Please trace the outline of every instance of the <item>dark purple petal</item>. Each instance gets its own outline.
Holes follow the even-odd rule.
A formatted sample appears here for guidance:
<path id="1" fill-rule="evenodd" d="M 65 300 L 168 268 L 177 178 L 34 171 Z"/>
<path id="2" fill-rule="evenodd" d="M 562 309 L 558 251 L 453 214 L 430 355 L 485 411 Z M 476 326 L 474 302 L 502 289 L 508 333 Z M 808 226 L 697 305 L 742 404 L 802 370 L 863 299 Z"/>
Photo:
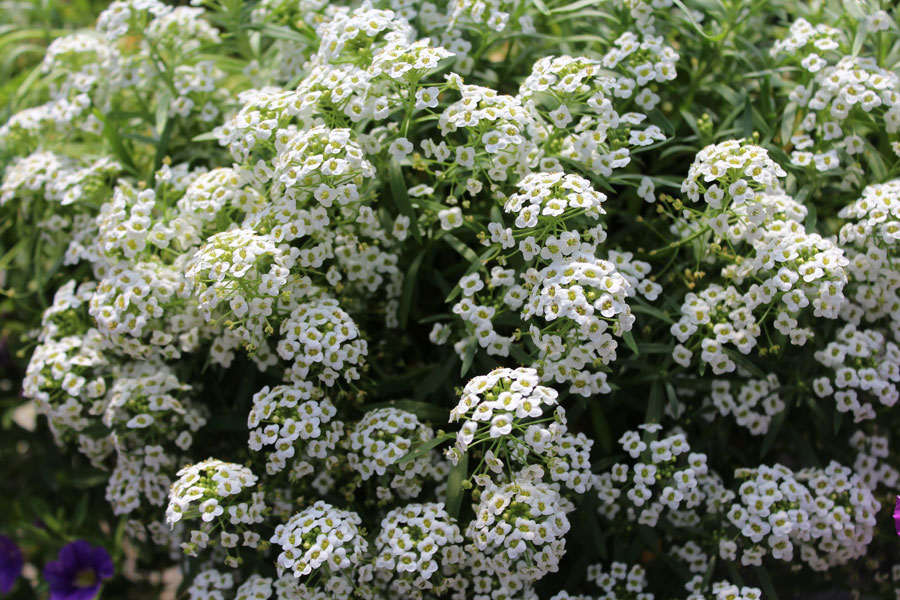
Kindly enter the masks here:
<path id="1" fill-rule="evenodd" d="M 895 530 L 898 536 L 900 536 L 900 495 L 898 495 L 896 501 L 895 508 L 893 514 L 894 521 L 895 525 Z"/>
<path id="2" fill-rule="evenodd" d="M 84 540 L 76 540 L 63 547 L 59 554 L 59 560 L 48 563 L 44 570 L 44 576 L 50 585 L 50 600 L 91 600 L 96 597 L 103 580 L 111 577 L 114 572 L 114 566 L 108 551 L 101 546 L 94 547 Z"/>
<path id="3" fill-rule="evenodd" d="M 108 579 L 114 575 L 114 566 L 110 555 L 106 549 L 101 546 L 97 546 L 94 550 L 93 561 L 93 565 L 98 576 L 98 581 Z"/>
<path id="4" fill-rule="evenodd" d="M 66 588 L 70 587 L 72 579 L 75 575 L 66 568 L 61 560 L 53 561 L 46 564 L 43 570 L 43 575 L 50 585 L 51 590 Z"/>
<path id="5" fill-rule="evenodd" d="M 7 536 L 0 535 L 0 593 L 5 594 L 11 590 L 23 567 L 23 559 L 21 551 L 17 545 Z"/>
<path id="6" fill-rule="evenodd" d="M 99 591 L 100 586 L 99 582 L 95 585 L 87 588 L 72 587 L 64 590 L 51 590 L 51 594 L 48 600 L 93 600 Z"/>

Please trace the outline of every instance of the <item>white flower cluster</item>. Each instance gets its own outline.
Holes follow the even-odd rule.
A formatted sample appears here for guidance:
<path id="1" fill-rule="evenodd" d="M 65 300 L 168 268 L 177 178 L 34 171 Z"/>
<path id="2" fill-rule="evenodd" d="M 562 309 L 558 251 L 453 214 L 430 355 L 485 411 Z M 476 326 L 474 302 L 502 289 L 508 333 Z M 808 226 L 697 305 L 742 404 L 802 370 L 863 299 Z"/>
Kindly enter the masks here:
<path id="1" fill-rule="evenodd" d="M 182 260 L 171 266 L 157 262 L 120 263 L 110 268 L 106 276 L 99 282 L 90 302 L 89 311 L 108 346 L 135 359 L 148 359 L 152 358 L 177 359 L 185 352 L 195 351 L 199 344 L 199 328 L 205 323 L 196 304 L 192 299 L 192 286 L 184 275 Z"/>
<path id="2" fill-rule="evenodd" d="M 323 298 L 297 306 L 282 322 L 280 332 L 282 337 L 277 346 L 277 354 L 286 361 L 293 361 L 285 374 L 287 381 L 297 384 L 310 380 L 312 372 L 320 382 L 331 388 L 340 379 L 350 383 L 360 378 L 358 368 L 362 366 L 368 351 L 367 340 L 361 339 L 359 330 L 351 317 L 341 308 L 335 299 Z"/>
<path id="3" fill-rule="evenodd" d="M 655 595 L 643 591 L 647 585 L 646 570 L 640 565 L 634 564 L 630 568 L 623 562 L 611 562 L 608 572 L 599 564 L 589 566 L 587 572 L 588 581 L 598 586 L 604 593 L 597 600 L 601 600 L 633 598 L 635 600 L 653 600 Z"/>
<path id="4" fill-rule="evenodd" d="M 522 435 L 533 450 L 544 447 L 558 427 L 552 423 L 543 428 L 540 424 L 530 425 L 527 431 L 523 425 L 530 419 L 542 417 L 546 406 L 556 406 L 558 393 L 554 389 L 540 385 L 535 369 L 519 368 L 514 370 L 501 368 L 493 371 L 487 375 L 477 376 L 467 383 L 458 404 L 450 413 L 450 422 L 464 421 L 455 443 L 456 451 L 463 454 L 478 440 L 502 438 L 511 435 L 515 427 L 517 434 Z"/>
<path id="5" fill-rule="evenodd" d="M 202 411 L 186 398 L 184 393 L 191 390 L 191 386 L 182 383 L 167 366 L 151 362 L 127 363 L 113 372 L 114 379 L 107 394 L 107 400 L 101 422 L 112 431 L 117 449 L 121 452 L 148 442 L 162 442 L 174 439 L 174 444 L 183 450 L 187 450 L 192 444 L 192 433 L 197 431 L 207 422 Z M 141 430 L 139 435 L 134 435 L 135 430 Z"/>
<path id="6" fill-rule="evenodd" d="M 815 359 L 830 371 L 828 375 L 817 378 L 812 382 L 813 389 L 819 398 L 834 397 L 837 410 L 841 412 L 852 412 L 855 422 L 876 418 L 875 408 L 870 400 L 877 400 L 881 405 L 890 407 L 896 404 L 900 394 L 896 384 L 900 381 L 900 348 L 877 330 L 861 330 L 849 323 L 835 334 L 835 339 L 824 348 L 815 352 Z"/>
<path id="7" fill-rule="evenodd" d="M 25 157 L 16 157 L 10 167 L 6 169 L 0 189 L 0 207 L 16 199 L 26 214 L 30 212 L 35 201 L 39 198 L 64 206 L 74 205 L 72 209 L 79 209 L 81 204 L 88 204 L 95 199 L 102 198 L 107 189 L 105 181 L 121 172 L 123 166 L 108 158 L 101 158 L 91 162 L 81 161 L 65 156 L 46 151 L 37 151 Z M 65 218 L 55 206 L 52 214 L 60 218 Z"/>
<path id="8" fill-rule="evenodd" d="M 652 82 L 663 84 L 677 77 L 676 64 L 680 57 L 672 47 L 665 45 L 663 37 L 643 32 L 636 33 L 627 30 L 615 40 L 614 45 L 603 57 L 603 66 L 608 69 L 613 69 L 622 74 L 617 79 L 616 97 L 630 98 L 636 88 L 642 88 L 635 98 L 636 103 L 645 110 L 651 111 L 661 99 L 649 87 Z"/>
<path id="9" fill-rule="evenodd" d="M 501 94 L 492 89 L 464 83 L 460 75 L 452 74 L 447 76 L 447 88 L 459 91 L 461 99 L 450 104 L 440 113 L 438 123 L 442 139 L 440 144 L 429 139 L 426 152 L 433 156 L 435 161 L 461 174 L 460 182 L 464 183 L 469 194 L 476 195 L 482 188 L 482 175 L 495 182 L 506 182 L 511 176 L 521 177 L 529 171 L 537 155 L 536 143 L 528 137 L 529 128 L 537 127 L 533 117 L 527 112 L 520 98 Z M 465 139 L 462 143 L 453 144 L 454 133 Z M 463 192 L 454 188 L 453 195 Z"/>
<path id="10" fill-rule="evenodd" d="M 104 350 L 103 338 L 96 329 L 89 327 L 85 307 L 93 291 L 93 285 L 83 285 L 76 288 L 73 280 L 58 289 L 53 304 L 44 316 L 40 341 L 31 356 L 22 385 L 23 396 L 34 400 L 37 411 L 45 416 L 57 443 L 78 442 L 82 451 L 96 463 L 112 450 L 112 439 L 105 435 L 96 438 L 82 433 L 104 412 L 110 362 Z"/>
<path id="11" fill-rule="evenodd" d="M 267 457 L 266 474 L 274 475 L 285 469 L 290 461 L 290 476 L 293 481 L 314 474 L 317 466 L 333 467 L 336 459 L 332 454 L 344 432 L 344 424 L 335 418 L 337 411 L 329 399 L 323 396 L 321 390 L 306 383 L 289 386 L 264 387 L 253 396 L 253 406 L 247 418 L 247 425 L 250 432 L 248 445 L 251 450 L 258 452 L 268 445 L 272 447 Z"/>
<path id="12" fill-rule="evenodd" d="M 599 368 L 615 360 L 617 344 L 612 335 L 620 336 L 630 330 L 635 318 L 626 300 L 638 291 L 653 299 L 659 291 L 659 285 L 647 279 L 649 264 L 631 259 L 631 253 L 609 252 L 610 261 L 596 257 L 596 245 L 606 237 L 602 229 L 598 226 L 589 231 L 587 241 L 575 230 L 547 236 L 552 226 L 542 232 L 540 242 L 531 234 L 519 242 L 519 251 L 526 262 L 519 272 L 499 265 L 492 267 L 487 281 L 477 272 L 464 276 L 459 283 L 463 298 L 453 306 L 453 312 L 460 317 L 469 336 L 456 344 L 456 351 L 464 358 L 470 343 L 476 342 L 491 355 L 506 356 L 522 335 L 521 331 L 511 336 L 499 335 L 493 323 L 509 311 L 514 311 L 528 327 L 528 334 L 536 356 L 532 365 L 537 368 L 543 381 L 569 382 L 571 392 L 584 396 L 609 392 L 607 374 Z M 498 236 L 496 248 L 506 246 L 502 236 L 513 237 L 511 231 L 494 230 Z"/>
<path id="13" fill-rule="evenodd" d="M 900 482 L 900 472 L 887 461 L 891 458 L 889 439 L 886 435 L 875 434 L 867 436 L 863 431 L 858 430 L 851 436 L 850 443 L 857 452 L 852 471 L 858 476 L 860 481 L 875 492 L 884 487 L 894 490 Z"/>
<path id="14" fill-rule="evenodd" d="M 221 528 L 218 546 L 226 552 L 225 564 L 236 568 L 240 562 L 240 557 L 231 555 L 230 550 L 236 547 L 241 540 L 244 546 L 254 548 L 260 543 L 259 534 L 250 530 L 250 526 L 261 523 L 266 509 L 262 491 L 250 491 L 259 480 L 247 467 L 214 459 L 208 459 L 199 463 L 186 466 L 177 473 L 178 478 L 171 487 L 166 512 L 166 521 L 171 527 L 181 521 L 202 520 L 190 532 L 190 540 L 181 544 L 184 552 L 197 557 L 198 551 L 216 543 L 215 539 L 210 537 L 211 532 Z"/>
<path id="15" fill-rule="evenodd" d="M 888 324 L 895 336 L 900 329 L 900 284 L 900 273 L 894 265 L 896 239 L 895 232 L 900 225 L 900 211 L 897 207 L 900 202 L 900 181 L 892 180 L 885 183 L 869 185 L 862 191 L 861 198 L 844 207 L 838 215 L 847 221 L 840 230 L 839 239 L 849 260 L 850 287 L 848 300 L 842 308 L 841 317 L 851 324 L 860 325 L 861 318 L 872 323 L 888 316 Z"/>
<path id="16" fill-rule="evenodd" d="M 509 469 L 517 469 L 533 464 L 541 465 L 552 480 L 578 493 L 585 493 L 591 484 L 590 451 L 594 442 L 582 433 L 574 434 L 568 431 L 564 410 L 557 405 L 558 393 L 552 388 L 540 385 L 536 370 L 527 368 L 509 369 L 499 368 L 484 376 L 478 376 L 467 382 L 458 405 L 450 413 L 450 422 L 463 421 L 453 449 L 447 449 L 447 457 L 455 464 L 462 455 L 477 446 L 485 445 L 483 468 L 476 468 L 472 475 L 479 484 L 484 485 L 492 478 L 503 476 L 507 463 Z M 550 415 L 549 407 L 555 407 Z"/>
<path id="17" fill-rule="evenodd" d="M 693 202 L 699 201 L 702 193 L 705 203 L 718 213 L 748 203 L 758 202 L 759 195 L 781 191 L 780 179 L 788 176 L 784 169 L 768 156 L 768 151 L 759 146 L 744 143 L 740 140 L 731 140 L 708 146 L 697 154 L 681 187 L 681 191 Z"/>
<path id="18" fill-rule="evenodd" d="M 365 481 L 377 476 L 379 497 L 390 497 L 394 492 L 402 499 L 416 498 L 421 492 L 424 480 L 433 476 L 432 455 L 428 453 L 400 464 L 396 464 L 417 445 L 429 442 L 434 436 L 432 429 L 423 423 L 413 414 L 396 408 L 387 407 L 370 410 L 350 429 L 342 440 L 346 448 L 349 467 Z"/>
<path id="19" fill-rule="evenodd" d="M 652 125 L 638 129 L 647 116 L 636 112 L 620 114 L 615 110 L 611 97 L 629 98 L 635 83 L 628 78 L 615 79 L 605 74 L 603 62 L 582 57 L 561 56 L 540 58 L 534 65 L 531 73 L 520 86 L 520 95 L 524 103 L 538 103 L 540 95 L 548 95 L 558 105 L 552 110 L 536 108 L 543 121 L 549 123 L 551 131 L 565 132 L 561 156 L 575 161 L 607 178 L 616 169 L 626 167 L 631 161 L 631 148 L 638 148 L 664 140 L 665 136 L 658 126 Z M 660 99 L 646 88 L 634 98 L 637 105 L 651 108 Z"/>
<path id="20" fill-rule="evenodd" d="M 334 579 L 340 580 L 340 574 L 360 564 L 369 545 L 359 527 L 362 522 L 356 513 L 336 508 L 321 500 L 291 517 L 287 522 L 277 526 L 271 542 L 280 546 L 282 551 L 278 554 L 277 565 L 280 573 L 286 570 L 293 572 L 295 577 L 300 578 L 319 571 Z M 327 584 L 332 587 L 341 585 L 339 580 Z"/>
<path id="21" fill-rule="evenodd" d="M 676 433 L 659 440 L 655 439 L 662 426 L 657 424 L 640 425 L 641 431 L 632 430 L 625 432 L 618 441 L 635 463 L 616 463 L 607 471 L 595 476 L 594 487 L 601 502 L 600 513 L 612 521 L 624 507 L 628 519 L 653 528 L 666 508 L 670 512 L 670 519 L 690 525 L 697 517 L 686 512 L 701 505 L 704 501 L 717 496 L 719 492 L 717 480 L 709 473 L 706 454 L 692 452 L 684 434 Z"/>
<path id="22" fill-rule="evenodd" d="M 793 561 L 795 547 L 799 547 L 801 560 L 817 571 L 824 571 L 835 565 L 840 565 L 862 555 L 873 536 L 877 513 L 881 506 L 871 491 L 851 470 L 833 461 L 824 469 L 810 468 L 795 472 L 779 464 L 769 467 L 763 465 L 755 469 L 738 469 L 736 476 L 744 479 L 739 489 L 739 500 L 728 508 L 727 517 L 731 524 L 740 531 L 740 538 L 745 545 L 740 559 L 743 565 L 758 565 L 767 553 L 780 560 Z M 725 556 L 734 561 L 735 546 L 731 546 Z"/>
<path id="23" fill-rule="evenodd" d="M 728 581 L 721 581 L 713 582 L 710 587 L 711 595 L 707 593 L 707 586 L 702 575 L 696 575 L 685 587 L 689 594 L 685 600 L 762 600 L 763 596 L 761 589 L 748 586 L 737 586 Z"/>
<path id="24" fill-rule="evenodd" d="M 501 588 L 507 594 L 512 594 L 523 588 L 526 583 L 533 583 L 549 573 L 557 571 L 561 557 L 565 554 L 565 535 L 571 527 L 566 514 L 575 508 L 571 503 L 561 496 L 555 487 L 519 474 L 513 481 L 503 484 L 488 483 L 482 491 L 478 504 L 474 507 L 476 518 L 468 526 L 466 534 L 475 550 L 486 555 L 488 572 L 499 580 Z M 534 474 L 539 476 L 539 467 Z"/>
<path id="25" fill-rule="evenodd" d="M 865 129 L 859 127 L 859 123 L 873 119 L 889 134 L 896 134 L 900 125 L 900 78 L 894 72 L 879 66 L 875 58 L 859 56 L 851 48 L 843 32 L 825 24 L 813 25 L 801 17 L 791 25 L 788 37 L 777 42 L 772 49 L 773 56 L 785 53 L 798 62 L 806 74 L 790 93 L 790 100 L 807 111 L 790 139 L 794 149 L 791 153 L 791 162 L 798 166 L 814 165 L 817 171 L 824 172 L 839 168 L 841 161 L 838 151 L 842 151 L 852 161 L 866 149 Z M 871 20 L 872 28 L 863 32 L 872 35 L 889 27 L 889 18 Z"/>
<path id="26" fill-rule="evenodd" d="M 465 559 L 463 545 L 464 539 L 456 522 L 446 511 L 442 503 L 425 503 L 421 504 L 409 504 L 390 511 L 381 521 L 379 533 L 375 540 L 376 557 L 374 564 L 376 571 L 390 577 L 390 592 L 397 597 L 419 598 L 424 590 L 436 595 L 444 594 L 453 580 L 444 574 L 458 569 Z"/>
<path id="27" fill-rule="evenodd" d="M 504 206 L 504 211 L 515 215 L 515 226 L 520 229 L 537 227 L 541 223 L 547 227 L 576 213 L 585 215 L 596 220 L 602 214 L 606 214 L 601 205 L 606 199 L 605 195 L 594 190 L 589 181 L 579 176 L 557 172 L 555 173 L 531 173 L 519 182 L 517 192 L 509 197 Z"/>
<path id="28" fill-rule="evenodd" d="M 673 350 L 674 360 L 686 368 L 698 349 L 702 362 L 711 365 L 716 375 L 734 371 L 737 365 L 725 345 L 730 343 L 741 354 L 747 355 L 758 345 L 758 339 L 772 327 L 796 345 L 804 345 L 814 334 L 813 328 L 798 326 L 807 313 L 804 309 L 811 305 L 813 317 L 837 319 L 845 302 L 844 289 L 849 280 L 847 269 L 850 261 L 836 242 L 815 233 L 807 233 L 800 220 L 807 212 L 791 198 L 778 194 L 777 178 L 785 172 L 766 156 L 764 150 L 732 141 L 705 149 L 690 168 L 695 174 L 687 179 L 682 187 L 694 201 L 699 199 L 701 177 L 706 183 L 716 180 L 703 194 L 710 206 L 702 215 L 692 239 L 709 230 L 732 249 L 730 253 L 717 243 L 712 251 L 728 263 L 722 270 L 722 276 L 734 284 L 710 283 L 701 291 L 687 293 L 681 308 L 681 318 L 669 329 L 679 343 Z M 742 241 L 750 243 L 747 252 L 738 254 L 736 249 Z M 765 320 L 770 313 L 776 316 L 772 321 Z M 749 183 L 744 175 L 756 183 Z"/>
<path id="29" fill-rule="evenodd" d="M 767 434 L 773 418 L 784 410 L 786 405 L 778 390 L 782 387 L 777 375 L 771 374 L 765 379 L 753 379 L 737 382 L 722 379 L 713 381 L 709 401 L 721 417 L 732 415 L 738 425 L 747 429 L 753 435 L 758 436 Z M 710 414 L 708 420 L 712 421 L 716 419 L 716 414 Z"/>

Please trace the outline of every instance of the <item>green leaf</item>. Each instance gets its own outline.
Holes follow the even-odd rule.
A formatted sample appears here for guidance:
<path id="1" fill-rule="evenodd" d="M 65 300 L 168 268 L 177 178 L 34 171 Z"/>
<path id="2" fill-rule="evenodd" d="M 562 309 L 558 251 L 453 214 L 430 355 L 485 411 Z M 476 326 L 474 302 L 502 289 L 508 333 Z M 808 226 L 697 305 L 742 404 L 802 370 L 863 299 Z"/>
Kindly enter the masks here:
<path id="1" fill-rule="evenodd" d="M 461 377 L 465 376 L 471 367 L 478 345 L 477 341 L 473 337 L 466 349 L 460 372 Z"/>
<path id="2" fill-rule="evenodd" d="M 728 573 L 730 582 L 739 586 L 743 586 L 744 582 L 742 578 L 736 568 L 734 564 L 730 561 L 726 561 L 724 564 Z"/>
<path id="3" fill-rule="evenodd" d="M 674 0 L 675 4 L 684 12 L 686 18 L 700 35 L 710 41 L 715 42 L 721 41 L 729 33 L 729 28 L 725 28 L 722 32 L 714 36 L 710 35 L 703 31 L 699 25 L 695 20 L 693 16 L 693 12 L 685 6 L 685 4 L 680 0 Z"/>
<path id="4" fill-rule="evenodd" d="M 623 333 L 622 337 L 629 349 L 636 355 L 640 354 L 638 346 L 635 341 L 631 330 Z"/>
<path id="5" fill-rule="evenodd" d="M 782 146 L 786 146 L 790 141 L 794 131 L 797 111 L 797 104 L 794 102 L 789 102 L 784 109 L 781 125 L 780 132 Z"/>
<path id="6" fill-rule="evenodd" d="M 534 358 L 526 352 L 521 347 L 514 343 L 510 345 L 509 350 L 512 357 L 516 359 L 521 365 L 526 366 L 533 364 Z"/>
<path id="7" fill-rule="evenodd" d="M 218 140 L 214 132 L 210 131 L 193 137 L 191 140 L 193 142 L 198 142 L 213 141 Z"/>
<path id="8" fill-rule="evenodd" d="M 450 233 L 441 236 L 471 265 L 472 264 L 480 265 L 481 263 L 477 254 L 454 235 Z"/>
<path id="9" fill-rule="evenodd" d="M 294 30 L 288 27 L 271 24 L 265 24 L 260 28 L 260 32 L 269 37 L 291 41 L 305 45 L 309 43 L 309 38 Z"/>
<path id="10" fill-rule="evenodd" d="M 651 385 L 645 417 L 644 423 L 659 423 L 662 416 L 663 410 L 663 387 L 660 380 L 654 380 Z"/>
<path id="11" fill-rule="evenodd" d="M 400 165 L 396 160 L 392 160 L 389 169 L 389 176 L 391 192 L 395 203 L 400 213 L 410 219 L 410 229 L 417 242 L 421 242 L 421 235 L 419 231 L 417 216 L 408 196 L 408 189 Z"/>
<path id="12" fill-rule="evenodd" d="M 591 403 L 590 410 L 590 414 L 597 440 L 605 453 L 608 454 L 612 452 L 612 440 L 610 432 L 601 403 L 596 401 Z"/>
<path id="13" fill-rule="evenodd" d="M 855 37 L 853 43 L 851 53 L 854 57 L 858 56 L 868 33 L 867 21 L 861 19 L 858 24 Z"/>
<path id="14" fill-rule="evenodd" d="M 815 204 L 811 203 L 807 207 L 808 213 L 804 223 L 804 226 L 807 232 L 815 232 L 817 221 L 817 210 Z"/>
<path id="15" fill-rule="evenodd" d="M 759 579 L 759 582 L 765 598 L 768 600 L 777 600 L 778 596 L 770 576 L 765 566 L 760 566 L 756 567 L 756 572 Z"/>
<path id="16" fill-rule="evenodd" d="M 675 133 L 675 128 L 665 115 L 658 109 L 653 109 L 649 114 L 650 121 L 659 127 L 668 137 L 672 137 Z"/>
<path id="17" fill-rule="evenodd" d="M 533 0 L 533 4 L 538 10 L 540 12 L 544 15 L 550 15 L 550 12 L 543 0 Z"/>
<path id="18" fill-rule="evenodd" d="M 414 446 L 409 453 L 405 455 L 394 464 L 397 466 L 401 465 L 416 459 L 426 454 L 441 444 L 451 439 L 455 439 L 456 435 L 455 433 L 445 433 L 442 435 L 434 438 L 422 444 Z"/>
<path id="19" fill-rule="evenodd" d="M 760 459 L 764 458 L 773 445 L 778 434 L 782 428 L 789 408 L 786 408 L 776 416 L 770 425 L 760 449 Z"/>
<path id="20" fill-rule="evenodd" d="M 753 133 L 753 109 L 750 97 L 747 94 L 744 101 L 744 106 L 741 118 L 741 129 L 744 137 L 747 138 L 751 137 Z"/>
<path id="21" fill-rule="evenodd" d="M 838 410 L 836 405 L 833 418 L 833 430 L 835 437 L 839 432 L 841 427 L 844 414 Z"/>
<path id="22" fill-rule="evenodd" d="M 481 267 L 483 263 L 491 257 L 496 251 L 496 247 L 490 247 L 483 252 L 477 259 L 476 261 L 471 263 L 463 276 L 469 275 Z M 443 303 L 448 304 L 453 300 L 461 293 L 461 289 L 458 284 L 450 291 Z M 455 236 L 449 235 L 445 235 L 444 238 L 451 237 L 461 245 L 464 246 Z M 452 245 L 452 241 L 448 240 Z"/>
<path id="23" fill-rule="evenodd" d="M 668 400 L 669 407 L 671 411 L 673 416 L 678 416 L 678 405 L 679 407 L 677 396 L 674 387 L 668 380 L 665 384 L 665 388 Z"/>
<path id="24" fill-rule="evenodd" d="M 403 285 L 398 312 L 398 317 L 400 329 L 405 329 L 408 321 L 418 271 L 426 253 L 426 249 L 422 249 L 413 260 L 404 278 Z"/>
<path id="25" fill-rule="evenodd" d="M 675 321 L 664 312 L 663 311 L 643 302 L 633 302 L 630 307 L 633 313 L 643 314 L 651 316 L 670 324 L 674 324 Z"/>
<path id="26" fill-rule="evenodd" d="M 362 407 L 367 411 L 379 408 L 395 408 L 409 412 L 426 421 L 443 422 L 447 422 L 450 413 L 444 408 L 435 404 L 420 401 L 403 399 L 404 400 L 392 400 L 383 402 L 368 404 Z"/>
<path id="27" fill-rule="evenodd" d="M 468 467 L 468 454 L 464 453 L 459 459 L 457 464 L 452 467 L 448 479 L 446 495 L 446 509 L 449 515 L 454 518 L 458 518 L 464 494 L 463 483 L 466 480 Z"/>
<path id="28" fill-rule="evenodd" d="M 118 159 L 122 162 L 124 167 L 134 176 L 139 176 L 139 172 L 134 163 L 131 154 L 127 151 L 121 138 L 118 134 L 117 130 L 108 119 L 105 119 L 103 114 L 94 108 L 93 113 L 103 124 L 102 135 L 108 140 L 114 151 Z"/>
<path id="29" fill-rule="evenodd" d="M 703 577 L 702 590 L 706 590 L 709 586 L 714 572 L 717 560 L 717 556 L 713 555 L 710 561 L 706 571 Z"/>
<path id="30" fill-rule="evenodd" d="M 566 5 L 551 9 L 549 13 L 559 13 L 572 12 L 590 6 L 597 4 L 603 0 L 579 0 Z"/>

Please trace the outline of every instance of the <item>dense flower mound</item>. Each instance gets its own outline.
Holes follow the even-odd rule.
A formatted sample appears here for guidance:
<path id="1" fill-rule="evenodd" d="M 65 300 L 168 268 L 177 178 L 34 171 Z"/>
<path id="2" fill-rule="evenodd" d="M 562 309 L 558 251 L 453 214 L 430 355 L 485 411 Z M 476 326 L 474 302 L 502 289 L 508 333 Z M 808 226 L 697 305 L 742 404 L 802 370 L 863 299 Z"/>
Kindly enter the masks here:
<path id="1" fill-rule="evenodd" d="M 27 0 L 6 11 L 0 34 L 0 374 L 0 449 L 8 508 L 0 518 L 0 593 L 70 599 L 169 597 L 195 599 L 242 600 L 750 600 L 840 595 L 900 600 L 900 563 L 892 517 L 900 480 L 900 90 L 900 9 L 890 2 L 643 0 L 190 0 Z"/>

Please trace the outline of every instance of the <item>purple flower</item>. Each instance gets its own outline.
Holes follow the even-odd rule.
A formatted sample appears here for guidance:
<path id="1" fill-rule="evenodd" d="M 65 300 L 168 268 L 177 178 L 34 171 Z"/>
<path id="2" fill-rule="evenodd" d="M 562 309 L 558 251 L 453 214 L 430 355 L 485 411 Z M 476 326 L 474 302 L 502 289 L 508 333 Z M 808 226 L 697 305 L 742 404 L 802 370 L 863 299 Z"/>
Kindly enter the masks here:
<path id="1" fill-rule="evenodd" d="M 43 575 L 50 585 L 50 600 L 92 600 L 97 594 L 103 580 L 110 578 L 114 572 L 114 567 L 110 556 L 106 549 L 100 546 L 94 547 L 84 540 L 77 540 L 66 545 L 60 551 L 58 560 L 49 563 L 45 566 Z"/>
<path id="2" fill-rule="evenodd" d="M 5 594 L 11 590 L 23 567 L 23 559 L 21 551 L 17 545 L 8 537 L 4 535 L 0 535 L 0 593 Z"/>
<path id="3" fill-rule="evenodd" d="M 900 495 L 898 495 L 896 501 L 895 508 L 893 513 L 893 517 L 895 526 L 896 533 L 900 536 Z"/>

